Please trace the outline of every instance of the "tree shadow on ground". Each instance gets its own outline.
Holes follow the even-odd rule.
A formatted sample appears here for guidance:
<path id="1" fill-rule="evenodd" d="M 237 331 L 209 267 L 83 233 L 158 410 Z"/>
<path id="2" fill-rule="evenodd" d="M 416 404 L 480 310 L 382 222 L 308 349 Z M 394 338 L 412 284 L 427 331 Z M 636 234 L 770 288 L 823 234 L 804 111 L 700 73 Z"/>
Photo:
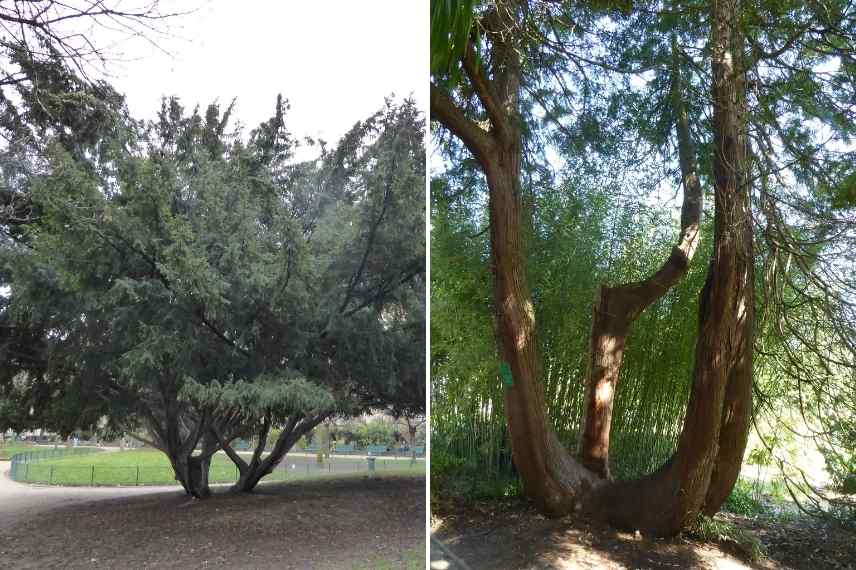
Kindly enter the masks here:
<path id="1" fill-rule="evenodd" d="M 735 557 L 719 547 L 699 544 L 679 538 L 667 540 L 645 538 L 634 533 L 620 532 L 608 526 L 570 517 L 549 519 L 539 514 L 524 499 L 505 503 L 483 505 L 442 515 L 435 534 L 474 570 L 493 568 L 514 569 L 633 568 L 663 569 L 668 568 L 750 568 L 754 566 Z"/>
<path id="2" fill-rule="evenodd" d="M 402 554 L 424 546 L 424 477 L 378 477 L 374 479 L 357 477 L 265 484 L 251 494 L 233 494 L 221 489 L 209 500 L 199 501 L 174 492 L 105 500 L 57 508 L 5 530 L 0 537 L 0 558 L 6 568 L 139 568 L 153 566 L 164 568 L 192 568 L 214 566 L 238 568 L 348 568 L 377 559 L 397 560 Z"/>

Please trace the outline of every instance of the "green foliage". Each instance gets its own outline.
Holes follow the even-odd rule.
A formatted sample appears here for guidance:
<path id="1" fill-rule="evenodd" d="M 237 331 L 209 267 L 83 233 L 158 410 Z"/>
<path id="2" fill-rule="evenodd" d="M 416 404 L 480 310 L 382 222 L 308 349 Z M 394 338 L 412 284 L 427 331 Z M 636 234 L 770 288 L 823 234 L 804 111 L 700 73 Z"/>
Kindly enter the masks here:
<path id="1" fill-rule="evenodd" d="M 448 75 L 456 79 L 460 73 L 458 65 L 468 47 L 474 22 L 474 14 L 477 4 L 476 0 L 431 0 L 430 7 L 430 51 L 431 71 L 432 75 Z M 477 38 L 473 45 L 478 45 Z"/>
<path id="2" fill-rule="evenodd" d="M 469 503 L 483 501 L 500 500 L 515 497 L 522 494 L 522 489 L 520 483 L 516 477 L 505 475 L 486 475 L 481 465 L 474 461 L 468 461 L 458 455 L 447 452 L 444 447 L 432 447 L 431 458 L 431 472 L 432 500 L 439 502 L 450 501 Z"/>
<path id="3" fill-rule="evenodd" d="M 733 513 L 749 516 L 756 516 L 766 513 L 763 505 L 756 499 L 756 495 L 752 487 L 742 480 L 738 480 L 735 486 L 723 505 L 723 509 Z"/>
<path id="4" fill-rule="evenodd" d="M 542 4 L 523 13 L 500 1 L 477 5 L 470 28 L 479 31 L 478 49 L 484 82 L 515 104 L 510 121 L 522 142 L 520 187 L 525 263 L 535 309 L 543 382 L 549 416 L 564 444 L 574 449 L 581 415 L 582 380 L 586 376 L 591 303 L 598 284 L 628 283 L 651 274 L 668 254 L 676 223 L 668 211 L 680 187 L 670 91 L 674 41 L 703 188 L 710 195 L 712 143 L 708 4 L 687 4 L 677 11 L 637 9 L 620 2 Z M 750 132 L 757 296 L 754 409 L 759 436 L 772 451 L 750 457 L 751 462 L 782 469 L 817 512 L 831 506 L 790 462 L 793 447 L 819 448 L 839 490 L 852 478 L 854 376 L 854 213 L 852 193 L 856 109 L 853 96 L 856 13 L 850 4 L 836 0 L 822 9 L 797 2 L 746 4 L 739 14 L 746 52 L 734 62 L 745 67 L 748 86 L 746 129 Z M 480 165 L 449 129 L 434 131 L 444 166 L 432 182 L 432 449 L 481 467 L 492 478 L 512 473 L 498 358 L 494 341 L 488 200 Z M 620 478 L 639 476 L 659 467 L 672 453 L 682 421 L 693 367 L 698 294 L 703 286 L 712 237 L 709 206 L 703 221 L 701 247 L 686 279 L 641 315 L 628 337 L 613 413 L 610 455 L 612 471 Z M 489 132 L 497 126 L 477 86 L 467 75 L 444 76 L 451 50 L 432 47 L 434 83 L 463 116 Z M 456 4 L 431 4 L 446 35 L 455 21 L 449 14 Z M 502 81 L 519 58 L 519 86 Z M 733 497 L 734 508 L 750 508 Z"/>
<path id="5" fill-rule="evenodd" d="M 529 276 L 536 307 L 539 341 L 545 356 L 545 386 L 550 417 L 567 448 L 574 449 L 580 419 L 590 320 L 590 303 L 600 282 L 616 283 L 634 281 L 653 272 L 667 255 L 672 239 L 671 223 L 653 212 L 639 211 L 635 215 L 621 214 L 611 190 L 569 185 L 539 191 L 533 206 L 539 213 L 536 231 L 530 238 Z M 491 477 L 507 477 L 512 467 L 503 411 L 503 393 L 492 338 L 489 268 L 485 260 L 486 237 L 470 238 L 482 223 L 462 203 L 447 201 L 451 179 L 434 181 L 432 252 L 432 461 L 440 449 L 478 464 Z M 689 275 L 667 296 L 647 310 L 634 325 L 626 349 L 614 411 L 611 444 L 611 469 L 618 478 L 632 478 L 649 472 L 665 462 L 674 449 L 692 370 L 697 296 L 704 279 L 704 263 L 693 264 Z M 704 226 L 700 256 L 703 260 L 709 250 L 709 226 Z M 666 227 L 665 231 L 650 232 L 644 228 Z"/>
<path id="6" fill-rule="evenodd" d="M 0 248 L 0 264 L 13 292 L 0 308 L 2 318 L 37 339 L 32 358 L 3 371 L 20 379 L 9 392 L 17 408 L 38 410 L 28 421 L 63 430 L 106 414 L 122 432 L 144 427 L 153 444 L 174 458 L 188 455 L 200 442 L 208 454 L 230 439 L 299 421 L 303 431 L 333 413 L 352 414 L 383 405 L 416 412 L 424 409 L 424 121 L 413 101 L 392 102 L 354 127 L 333 150 L 322 148 L 319 159 L 300 164 L 291 160 L 295 142 L 284 126 L 287 103 L 279 97 L 273 117 L 246 137 L 229 127 L 232 106 L 186 112 L 176 99 L 165 100 L 157 121 L 144 124 L 115 118 L 115 130 L 100 133 L 99 145 L 115 149 L 108 168 L 58 137 L 47 139 L 44 169 L 29 180 L 29 200 L 41 215 L 21 230 L 28 247 Z M 21 407 L 38 396 L 51 404 Z M 63 407 L 63 412 L 49 415 L 50 406 Z M 30 338 L 9 338 L 20 345 Z M 13 343 L 3 342 L 4 356 Z"/>
<path id="7" fill-rule="evenodd" d="M 735 546 L 749 561 L 758 562 L 767 556 L 765 547 L 758 538 L 748 531 L 737 527 L 730 523 L 712 518 L 700 515 L 695 524 L 689 532 L 690 535 L 704 542 L 716 543 Z"/>
<path id="8" fill-rule="evenodd" d="M 830 423 L 830 427 L 835 437 L 824 440 L 819 447 L 820 452 L 822 453 L 833 484 L 839 491 L 848 494 L 856 494 L 856 425 L 840 418 L 833 418 Z"/>
<path id="9" fill-rule="evenodd" d="M 363 424 L 358 425 L 354 431 L 355 441 L 362 447 L 370 445 L 393 445 L 395 440 L 394 433 L 394 427 L 388 423 L 382 420 L 376 419 Z"/>
<path id="10" fill-rule="evenodd" d="M 336 402 L 330 391 L 303 378 L 297 377 L 292 378 L 261 375 L 252 383 L 241 380 L 221 383 L 215 380 L 207 384 L 201 384 L 191 379 L 186 379 L 182 387 L 180 398 L 193 403 L 196 407 L 218 413 L 234 413 L 248 422 L 254 422 L 266 416 L 276 418 L 277 423 L 283 422 L 292 414 L 309 414 L 324 410 L 336 410 Z"/>

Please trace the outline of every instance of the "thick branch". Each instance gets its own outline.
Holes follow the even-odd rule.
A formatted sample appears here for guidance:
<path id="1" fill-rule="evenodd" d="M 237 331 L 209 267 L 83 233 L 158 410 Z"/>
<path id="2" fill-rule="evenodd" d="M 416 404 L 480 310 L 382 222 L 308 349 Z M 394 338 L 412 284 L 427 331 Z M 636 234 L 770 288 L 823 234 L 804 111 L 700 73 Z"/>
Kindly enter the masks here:
<path id="1" fill-rule="evenodd" d="M 651 304 L 664 295 L 685 275 L 698 244 L 702 199 L 702 191 L 698 176 L 695 156 L 681 84 L 678 51 L 673 37 L 673 51 L 671 96 L 675 117 L 684 195 L 682 206 L 680 236 L 669 257 L 655 274 L 642 281 L 614 287 L 601 286 L 593 312 L 589 366 L 586 387 L 583 424 L 578 451 L 579 460 L 602 477 L 608 478 L 609 439 L 614 395 L 621 366 L 626 337 L 633 322 Z"/>
<path id="2" fill-rule="evenodd" d="M 248 466 L 246 462 L 231 446 L 229 441 L 227 441 L 216 427 L 212 426 L 211 431 L 228 457 L 235 463 L 238 468 L 240 473 L 244 473 Z"/>
<path id="3" fill-rule="evenodd" d="M 508 135 L 509 120 L 497 101 L 492 87 L 488 79 L 484 77 L 481 67 L 475 57 L 474 46 L 471 40 L 462 60 L 463 68 L 490 120 L 499 135 L 504 138 Z"/>
<path id="4" fill-rule="evenodd" d="M 436 119 L 460 139 L 475 157 L 481 161 L 490 153 L 494 145 L 493 140 L 488 132 L 483 129 L 470 119 L 466 117 L 463 112 L 448 95 L 432 83 L 430 89 L 430 105 L 432 118 Z"/>

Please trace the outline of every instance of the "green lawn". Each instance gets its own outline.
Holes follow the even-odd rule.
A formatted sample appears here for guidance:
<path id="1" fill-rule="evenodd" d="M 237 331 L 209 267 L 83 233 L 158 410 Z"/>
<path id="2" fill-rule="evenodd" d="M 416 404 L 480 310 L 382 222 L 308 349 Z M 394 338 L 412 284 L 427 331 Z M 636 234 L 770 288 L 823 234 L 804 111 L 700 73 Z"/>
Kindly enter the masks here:
<path id="1" fill-rule="evenodd" d="M 8 460 L 15 454 L 34 450 L 33 446 L 29 444 L 15 443 L 12 444 L 0 445 L 0 460 Z"/>
<path id="2" fill-rule="evenodd" d="M 18 466 L 16 480 L 29 482 L 76 486 L 83 485 L 162 485 L 177 484 L 171 467 L 165 455 L 157 450 L 130 450 L 117 452 L 106 452 L 45 460 Z M 366 460 L 352 457 L 334 457 L 319 467 L 312 458 L 291 459 L 301 463 L 292 463 L 287 456 L 284 462 L 289 469 L 278 469 L 264 480 L 295 480 L 353 473 L 367 473 Z M 224 454 L 218 453 L 212 459 L 209 481 L 213 483 L 235 482 L 238 473 L 236 467 Z M 385 474 L 420 474 L 425 472 L 425 462 L 421 461 L 411 468 L 409 461 L 377 459 L 376 464 L 377 472 Z"/>

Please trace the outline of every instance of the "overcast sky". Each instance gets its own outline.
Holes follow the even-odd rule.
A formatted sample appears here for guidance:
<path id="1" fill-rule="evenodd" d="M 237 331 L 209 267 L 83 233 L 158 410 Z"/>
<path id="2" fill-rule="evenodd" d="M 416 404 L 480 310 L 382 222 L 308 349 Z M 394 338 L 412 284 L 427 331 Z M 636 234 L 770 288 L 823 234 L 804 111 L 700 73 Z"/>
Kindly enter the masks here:
<path id="1" fill-rule="evenodd" d="M 128 105 L 136 118 L 152 118 L 159 108 L 162 95 L 178 95 L 188 108 L 198 103 L 204 106 L 216 98 L 224 105 L 237 96 L 236 116 L 249 129 L 271 116 L 278 92 L 292 103 L 286 126 L 297 136 L 321 137 L 333 142 L 359 120 L 381 107 L 385 96 L 393 93 L 400 98 L 413 95 L 424 110 L 427 104 L 428 70 L 428 1 L 418 0 L 337 0 L 289 1 L 163 0 L 162 10 L 185 10 L 198 5 L 197 13 L 173 21 L 172 39 L 157 42 L 173 55 L 168 55 L 138 40 L 122 43 L 123 61 L 109 63 L 110 82 L 127 96 Z"/>

